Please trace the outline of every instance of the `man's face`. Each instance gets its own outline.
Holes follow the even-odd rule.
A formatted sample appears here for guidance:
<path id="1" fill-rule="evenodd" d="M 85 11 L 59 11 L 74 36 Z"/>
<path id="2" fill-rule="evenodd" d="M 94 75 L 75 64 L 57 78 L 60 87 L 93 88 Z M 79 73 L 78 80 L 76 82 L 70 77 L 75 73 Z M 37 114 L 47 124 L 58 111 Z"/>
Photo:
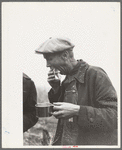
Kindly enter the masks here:
<path id="1" fill-rule="evenodd" d="M 64 62 L 59 54 L 53 54 L 49 53 L 51 54 L 43 54 L 44 58 L 45 58 L 47 63 L 47 67 L 50 67 L 52 70 L 53 68 L 58 69 L 61 73 L 65 72 L 63 70 Z"/>

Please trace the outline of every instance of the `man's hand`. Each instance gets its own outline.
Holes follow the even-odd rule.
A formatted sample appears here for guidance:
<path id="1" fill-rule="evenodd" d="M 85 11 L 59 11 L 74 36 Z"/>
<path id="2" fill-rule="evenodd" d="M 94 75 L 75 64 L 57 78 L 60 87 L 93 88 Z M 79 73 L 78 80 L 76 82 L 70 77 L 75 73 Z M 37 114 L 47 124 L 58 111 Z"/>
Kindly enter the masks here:
<path id="1" fill-rule="evenodd" d="M 60 118 L 69 118 L 75 115 L 78 115 L 80 107 L 79 105 L 71 104 L 72 103 L 60 102 L 56 102 L 58 103 L 53 103 L 54 105 L 53 110 L 55 111 L 51 114 L 53 115 L 57 118 L 59 119 Z"/>
<path id="2" fill-rule="evenodd" d="M 52 69 L 51 69 L 48 74 L 48 79 L 47 80 L 48 82 L 51 86 L 55 93 L 56 93 L 56 90 L 57 92 L 60 86 L 60 82 L 61 82 L 59 78 L 56 78 L 57 75 L 58 77 L 58 73 L 56 72 Z"/>

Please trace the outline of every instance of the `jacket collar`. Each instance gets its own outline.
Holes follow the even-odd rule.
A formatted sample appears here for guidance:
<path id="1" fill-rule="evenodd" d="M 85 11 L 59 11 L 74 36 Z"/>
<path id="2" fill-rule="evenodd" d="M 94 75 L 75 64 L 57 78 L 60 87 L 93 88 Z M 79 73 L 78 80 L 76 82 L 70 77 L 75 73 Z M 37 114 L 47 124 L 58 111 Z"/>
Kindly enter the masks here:
<path id="1" fill-rule="evenodd" d="M 68 80 L 69 83 L 74 80 L 74 78 L 78 80 L 80 83 L 84 83 L 85 75 L 86 71 L 89 66 L 88 64 L 81 59 L 82 60 L 78 60 L 80 64 L 78 70 L 76 74 L 72 75 L 67 75 L 66 80 Z"/>
<path id="2" fill-rule="evenodd" d="M 80 60 L 81 62 L 79 69 L 76 75 L 75 76 L 75 77 L 79 82 L 84 83 L 85 75 L 87 69 L 89 65 L 85 62 L 82 60 Z"/>

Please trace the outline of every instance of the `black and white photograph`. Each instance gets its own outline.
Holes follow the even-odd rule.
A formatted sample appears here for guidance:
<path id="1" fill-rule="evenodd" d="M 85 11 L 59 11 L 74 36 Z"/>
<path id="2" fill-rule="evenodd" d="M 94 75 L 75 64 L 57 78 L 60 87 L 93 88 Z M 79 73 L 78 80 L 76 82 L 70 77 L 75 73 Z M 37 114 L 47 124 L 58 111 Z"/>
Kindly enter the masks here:
<path id="1" fill-rule="evenodd" d="M 2 2 L 1 10 L 2 14 L 2 95 L 2 148 L 76 148 L 120 148 L 121 135 L 120 124 L 120 38 L 120 2 L 44 2 Z"/>

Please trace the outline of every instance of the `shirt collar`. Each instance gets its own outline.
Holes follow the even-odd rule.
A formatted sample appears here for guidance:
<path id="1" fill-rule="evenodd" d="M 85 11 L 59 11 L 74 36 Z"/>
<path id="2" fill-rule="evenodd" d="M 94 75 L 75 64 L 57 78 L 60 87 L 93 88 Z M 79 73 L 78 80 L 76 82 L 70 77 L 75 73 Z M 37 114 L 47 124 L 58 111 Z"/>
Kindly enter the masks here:
<path id="1" fill-rule="evenodd" d="M 78 80 L 80 83 L 84 83 L 85 73 L 89 65 L 81 59 L 79 61 L 78 59 L 78 64 L 79 62 L 78 66 L 76 64 L 76 67 L 78 67 L 77 71 L 74 75 L 67 75 L 66 80 L 68 80 L 69 83 L 74 80 L 74 78 Z"/>

